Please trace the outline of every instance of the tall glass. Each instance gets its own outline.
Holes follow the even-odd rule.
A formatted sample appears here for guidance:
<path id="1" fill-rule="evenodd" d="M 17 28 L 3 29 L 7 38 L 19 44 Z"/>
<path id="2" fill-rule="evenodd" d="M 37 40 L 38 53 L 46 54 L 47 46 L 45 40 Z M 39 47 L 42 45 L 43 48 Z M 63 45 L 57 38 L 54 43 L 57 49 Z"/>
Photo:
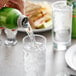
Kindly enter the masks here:
<path id="1" fill-rule="evenodd" d="M 2 36 L 2 30 L 5 28 L 1 27 L 0 28 L 0 47 L 3 43 Z"/>
<path id="2" fill-rule="evenodd" d="M 54 49 L 59 50 L 64 50 L 68 48 L 71 44 L 71 31 L 72 27 L 71 29 L 72 25 L 72 5 L 67 5 L 67 2 L 65 1 L 56 1 L 58 2 L 54 2 L 52 6 L 53 8 L 53 29 L 52 33 L 53 37 L 53 45 Z"/>
<path id="3" fill-rule="evenodd" d="M 46 60 L 45 62 L 46 54 L 46 38 L 45 37 L 41 35 L 36 35 L 38 34 L 35 35 L 34 33 L 35 41 L 36 42 L 31 41 L 31 38 L 30 40 L 29 36 L 24 37 L 23 40 L 23 45 L 24 59 L 24 67 L 26 74 L 26 76 L 32 76 L 30 75 L 35 76 L 44 76 L 45 72 L 45 66 Z"/>
<path id="4" fill-rule="evenodd" d="M 0 31 L 0 47 L 2 43 L 2 41 L 1 34 L 2 30 L 1 28 Z"/>
<path id="5" fill-rule="evenodd" d="M 13 30 L 9 29 L 5 29 L 6 38 L 5 43 L 6 46 L 13 46 L 17 44 L 17 40 L 16 37 L 17 33 L 17 29 Z"/>

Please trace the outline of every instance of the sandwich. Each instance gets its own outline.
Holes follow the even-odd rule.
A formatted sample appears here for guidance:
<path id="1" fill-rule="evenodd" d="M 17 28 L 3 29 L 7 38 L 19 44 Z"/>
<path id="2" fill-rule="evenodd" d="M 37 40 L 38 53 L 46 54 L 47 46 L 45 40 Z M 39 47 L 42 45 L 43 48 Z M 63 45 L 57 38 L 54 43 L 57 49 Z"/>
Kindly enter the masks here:
<path id="1" fill-rule="evenodd" d="M 25 10 L 25 15 L 28 16 L 29 20 L 30 23 L 33 29 L 47 28 L 48 27 L 52 24 L 52 17 L 51 19 L 52 14 L 50 4 L 49 6 L 48 2 L 43 2 L 39 3 L 41 2 L 38 2 L 34 3 L 36 2 L 26 1 Z"/>

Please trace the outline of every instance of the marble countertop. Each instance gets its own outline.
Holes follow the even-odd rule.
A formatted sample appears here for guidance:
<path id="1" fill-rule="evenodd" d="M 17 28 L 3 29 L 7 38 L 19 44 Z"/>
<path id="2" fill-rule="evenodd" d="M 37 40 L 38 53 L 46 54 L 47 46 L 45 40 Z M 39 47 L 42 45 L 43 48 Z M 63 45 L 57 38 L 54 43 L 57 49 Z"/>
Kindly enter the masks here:
<path id="1" fill-rule="evenodd" d="M 1 46 L 0 47 L 0 76 L 25 76 L 24 66 L 23 59 L 23 49 L 22 40 L 24 36 L 25 38 L 26 34 L 27 33 L 22 32 L 18 32 L 17 36 L 18 44 L 15 46 L 9 47 L 3 46 L 5 45 Z M 75 74 L 76 76 L 76 72 L 69 68 L 68 68 L 66 63 L 65 60 L 64 55 L 65 57 L 65 52 L 68 50 L 64 51 L 54 51 L 52 47 L 52 38 L 51 31 L 52 30 L 41 33 L 36 33 L 39 34 L 44 35 L 47 39 L 47 44 L 46 59 L 46 71 L 45 76 L 54 76 L 54 74 L 56 74 L 64 70 L 66 72 L 70 72 L 68 73 Z M 76 40 L 72 40 L 72 45 L 76 43 Z M 3 42 L 5 40 L 5 36 L 3 32 L 3 40 L 4 38 Z"/>

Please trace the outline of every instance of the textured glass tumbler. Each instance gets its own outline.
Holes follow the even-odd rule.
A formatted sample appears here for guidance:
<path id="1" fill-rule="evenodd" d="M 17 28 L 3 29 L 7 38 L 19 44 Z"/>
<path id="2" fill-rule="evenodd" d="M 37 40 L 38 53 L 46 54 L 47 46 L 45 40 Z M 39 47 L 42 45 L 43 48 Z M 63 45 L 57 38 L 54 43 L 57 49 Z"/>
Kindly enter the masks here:
<path id="1" fill-rule="evenodd" d="M 0 29 L 0 47 L 2 44 L 2 39 L 1 32 L 2 34 L 2 29 Z"/>
<path id="2" fill-rule="evenodd" d="M 6 29 L 5 30 L 6 37 L 5 44 L 7 46 L 13 46 L 17 44 L 16 36 L 17 32 L 17 28 L 16 30 Z"/>
<path id="3" fill-rule="evenodd" d="M 23 45 L 24 59 L 24 67 L 26 74 L 26 76 L 32 76 L 30 75 L 35 76 L 44 76 L 45 72 L 45 66 L 46 60 L 45 62 L 46 54 L 46 38 L 44 36 L 40 35 L 34 35 L 35 39 L 35 42 L 31 41 L 29 37 L 29 36 L 24 37 L 23 40 Z"/>
<path id="4" fill-rule="evenodd" d="M 68 6 L 66 1 L 56 1 L 58 2 L 54 2 L 52 6 L 53 8 L 53 29 L 52 33 L 53 45 L 54 49 L 59 50 L 63 50 L 67 49 L 67 46 L 68 48 L 71 44 L 71 31 L 72 27 L 71 29 L 72 25 L 72 5 L 69 6 L 69 4 Z"/>

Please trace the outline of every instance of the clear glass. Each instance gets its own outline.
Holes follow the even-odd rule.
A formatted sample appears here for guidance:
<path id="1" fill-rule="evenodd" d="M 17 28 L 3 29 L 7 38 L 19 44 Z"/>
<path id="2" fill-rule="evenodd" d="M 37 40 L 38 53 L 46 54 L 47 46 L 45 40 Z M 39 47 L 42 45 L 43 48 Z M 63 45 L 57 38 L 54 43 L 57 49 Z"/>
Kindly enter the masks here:
<path id="1" fill-rule="evenodd" d="M 66 1 L 56 1 L 58 2 L 54 2 L 52 6 L 53 8 L 53 29 L 52 33 L 53 37 L 52 35 L 53 39 L 53 43 L 54 49 L 59 50 L 64 50 L 68 48 L 71 44 L 71 31 L 72 27 L 71 29 L 72 25 L 72 5 L 69 6 L 69 4 L 68 6 Z"/>
<path id="2" fill-rule="evenodd" d="M 17 35 L 17 29 L 13 30 L 9 29 L 5 29 L 6 38 L 5 43 L 6 46 L 13 46 L 17 44 L 16 33 Z"/>
<path id="3" fill-rule="evenodd" d="M 31 41 L 31 38 L 30 40 L 29 36 L 24 37 L 23 40 L 23 45 L 24 59 L 24 67 L 26 74 L 26 76 L 32 76 L 30 75 L 35 76 L 44 76 L 45 74 L 45 66 L 46 60 L 45 62 L 46 54 L 46 38 L 45 37 L 41 35 L 36 35 L 38 34 L 35 35 L 34 33 L 35 41 L 36 42 Z"/>
<path id="4" fill-rule="evenodd" d="M 2 39 L 1 32 L 2 34 L 2 29 L 0 29 L 0 47 L 2 44 Z"/>

